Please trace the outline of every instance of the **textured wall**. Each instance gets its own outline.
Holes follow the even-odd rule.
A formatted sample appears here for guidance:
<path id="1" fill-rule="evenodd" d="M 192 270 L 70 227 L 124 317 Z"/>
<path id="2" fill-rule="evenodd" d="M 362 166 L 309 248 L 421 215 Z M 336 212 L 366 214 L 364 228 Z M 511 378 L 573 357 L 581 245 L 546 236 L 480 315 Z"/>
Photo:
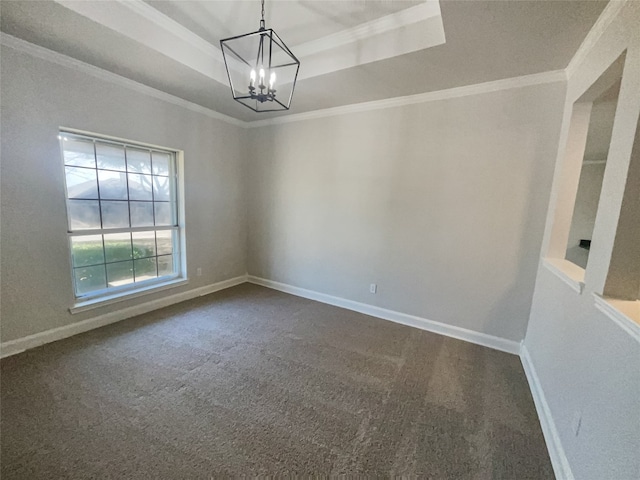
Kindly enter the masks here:
<path id="1" fill-rule="evenodd" d="M 565 90 L 563 82 L 507 90 L 406 106 L 259 128 L 255 133 L 248 164 L 249 218 L 249 274 L 517 341 L 525 336 L 560 127 Z M 369 283 L 378 283 L 378 294 L 369 294 Z"/>
<path id="2" fill-rule="evenodd" d="M 245 206 L 241 175 L 245 154 L 240 135 L 240 128 L 101 80 L 83 73 L 23 54 L 2 46 L 1 182 L 2 206 L 1 218 L 2 342 L 66 325 L 139 303 L 206 285 L 245 273 Z M 67 312 L 73 301 L 68 243 L 62 163 L 57 137 L 61 126 L 184 150 L 186 194 L 186 246 L 190 283 L 186 286 L 74 315 Z M 202 277 L 194 277 L 197 266 L 202 268 Z"/>

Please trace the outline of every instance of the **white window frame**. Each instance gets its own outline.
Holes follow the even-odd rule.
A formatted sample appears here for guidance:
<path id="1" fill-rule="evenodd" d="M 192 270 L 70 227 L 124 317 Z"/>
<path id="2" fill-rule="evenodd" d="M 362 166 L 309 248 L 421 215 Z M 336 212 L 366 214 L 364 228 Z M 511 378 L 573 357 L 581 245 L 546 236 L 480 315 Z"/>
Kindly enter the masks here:
<path id="1" fill-rule="evenodd" d="M 59 139 L 61 163 L 63 171 L 67 224 L 67 231 L 69 250 L 69 261 L 72 286 L 73 306 L 69 309 L 71 313 L 77 313 L 105 305 L 172 288 L 188 283 L 186 272 L 186 248 L 184 218 L 184 179 L 183 151 L 140 142 L 73 129 L 60 127 L 59 132 Z M 168 226 L 156 226 L 88 229 L 72 230 L 68 207 L 69 195 L 67 188 L 64 151 L 63 141 L 69 137 L 97 142 L 132 148 L 143 149 L 170 154 L 173 158 L 173 173 L 175 177 L 174 184 L 176 207 L 176 223 Z M 92 291 L 85 294 L 78 294 L 76 289 L 72 250 L 72 238 L 78 236 L 141 232 L 144 231 L 174 231 L 173 240 L 173 274 L 131 283 L 122 286 L 110 287 Z M 127 205 L 132 201 L 127 197 Z M 104 265 L 108 264 L 104 258 Z"/>

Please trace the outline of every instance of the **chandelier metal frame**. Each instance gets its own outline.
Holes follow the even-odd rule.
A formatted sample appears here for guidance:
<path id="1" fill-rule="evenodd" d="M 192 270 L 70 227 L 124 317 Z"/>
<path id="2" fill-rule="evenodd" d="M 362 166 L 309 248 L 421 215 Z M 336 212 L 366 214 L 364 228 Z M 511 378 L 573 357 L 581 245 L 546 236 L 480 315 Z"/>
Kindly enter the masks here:
<path id="1" fill-rule="evenodd" d="M 257 31 L 222 39 L 220 43 L 233 98 L 246 107 L 258 113 L 289 110 L 296 85 L 300 62 L 272 28 L 265 28 L 264 11 L 264 0 L 260 0 L 262 5 L 260 26 Z M 296 66 L 290 93 L 287 98 L 282 99 L 277 96 L 277 91 L 275 87 L 277 69 Z M 235 87 L 230 69 L 230 58 L 240 62 L 240 67 L 246 67 L 250 70 L 246 92 Z M 235 41 L 255 36 L 256 46 L 256 53 L 255 58 L 245 58 L 232 47 Z M 272 64 L 274 44 L 282 50 L 287 58 L 284 63 L 282 61 L 277 64 Z"/>

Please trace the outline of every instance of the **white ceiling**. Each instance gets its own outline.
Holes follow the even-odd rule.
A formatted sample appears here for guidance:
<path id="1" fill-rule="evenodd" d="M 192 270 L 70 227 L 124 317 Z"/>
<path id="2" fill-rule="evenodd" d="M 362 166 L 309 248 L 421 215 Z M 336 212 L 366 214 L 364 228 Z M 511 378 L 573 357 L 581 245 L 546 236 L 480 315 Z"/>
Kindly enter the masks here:
<path id="1" fill-rule="evenodd" d="M 444 0 L 439 3 L 431 1 L 339 1 L 309 0 L 290 1 L 266 0 L 266 26 L 274 28 L 295 54 L 302 57 L 301 78 L 296 88 L 291 113 L 432 91 L 565 68 L 605 5 L 603 1 L 526 1 Z M 0 28 L 3 32 L 105 69 L 241 120 L 264 119 L 266 114 L 255 114 L 232 100 L 220 61 L 218 43 L 221 38 L 258 29 L 260 1 L 100 1 L 48 0 L 44 1 L 2 0 Z"/>
<path id="2" fill-rule="evenodd" d="M 266 24 L 276 29 L 277 33 L 291 46 L 318 39 L 397 12 L 424 3 L 424 0 L 372 1 L 354 1 L 302 0 L 298 1 L 284 0 L 266 0 L 265 9 Z M 220 39 L 258 29 L 260 17 L 260 0 L 210 1 L 184 1 L 144 0 L 150 5 L 209 42 L 217 45 Z"/>

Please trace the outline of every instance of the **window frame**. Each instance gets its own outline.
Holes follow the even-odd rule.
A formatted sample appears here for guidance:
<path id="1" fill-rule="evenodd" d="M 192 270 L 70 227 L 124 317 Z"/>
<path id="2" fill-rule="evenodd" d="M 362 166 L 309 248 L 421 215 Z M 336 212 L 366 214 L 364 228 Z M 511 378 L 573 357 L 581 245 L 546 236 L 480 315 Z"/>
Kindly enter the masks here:
<path id="1" fill-rule="evenodd" d="M 58 137 L 64 186 L 65 212 L 67 219 L 67 235 L 73 304 L 70 309 L 71 313 L 76 313 L 111 303 L 121 301 L 188 283 L 186 275 L 186 245 L 184 227 L 184 209 L 183 152 L 175 149 L 68 128 L 59 127 Z M 81 140 L 93 142 L 98 196 L 96 201 L 100 202 L 98 168 L 96 147 L 97 143 L 115 145 L 119 147 L 135 149 L 146 149 L 151 155 L 154 151 L 171 156 L 168 178 L 173 178 L 171 189 L 173 197 L 169 202 L 175 201 L 174 215 L 176 222 L 168 225 L 154 225 L 131 227 L 103 227 L 102 212 L 100 208 L 100 228 L 90 229 L 73 229 L 69 212 L 69 194 L 66 175 L 64 140 L 67 136 Z M 127 284 L 90 291 L 85 294 L 79 294 L 76 284 L 72 239 L 84 236 L 129 233 L 133 247 L 133 234 L 137 232 L 155 232 L 164 231 L 172 232 L 172 251 L 173 273 L 140 281 L 135 281 L 135 270 L 133 274 L 134 280 Z M 104 237 L 102 237 L 103 249 L 103 262 L 96 264 L 105 266 L 112 262 L 107 262 L 105 255 Z M 127 187 L 127 200 L 121 200 L 129 209 L 131 201 Z M 155 254 L 152 258 L 156 258 L 156 275 L 158 266 L 157 238 Z M 124 174 L 136 173 L 128 171 L 128 164 L 125 163 Z M 133 266 L 135 260 L 132 254 L 130 261 Z M 105 280 L 108 286 L 108 279 L 105 272 Z M 152 196 L 152 205 L 156 204 Z"/>

